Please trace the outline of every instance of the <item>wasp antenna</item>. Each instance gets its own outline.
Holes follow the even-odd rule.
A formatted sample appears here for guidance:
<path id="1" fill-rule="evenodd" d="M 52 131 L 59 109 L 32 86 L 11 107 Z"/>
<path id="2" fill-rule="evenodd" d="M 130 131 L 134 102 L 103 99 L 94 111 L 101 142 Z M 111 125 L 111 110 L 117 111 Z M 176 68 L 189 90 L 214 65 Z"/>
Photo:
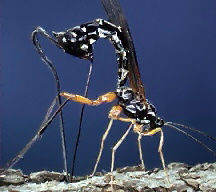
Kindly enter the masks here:
<path id="1" fill-rule="evenodd" d="M 73 179 L 74 172 L 75 166 L 75 164 L 77 153 L 80 137 L 81 132 L 82 122 L 85 106 L 85 104 L 83 104 L 81 109 L 80 118 L 78 130 L 76 138 L 75 147 L 73 158 L 72 164 L 71 179 Z M 85 90 L 84 97 L 87 97 L 88 93 L 89 83 L 90 83 L 90 79 L 92 72 L 93 64 L 93 60 L 91 63 L 90 61 L 89 72 L 87 78 Z"/>
<path id="2" fill-rule="evenodd" d="M 183 127 L 183 128 L 191 130 L 200 134 L 215 141 L 216 141 L 216 138 L 211 136 L 210 135 L 206 133 L 191 127 L 187 126 L 183 124 L 176 123 L 172 122 L 166 122 L 166 124 L 171 124 L 171 125 Z"/>
<path id="3" fill-rule="evenodd" d="M 198 143 L 210 152 L 215 156 L 216 156 L 216 152 L 203 143 L 199 140 L 185 131 L 182 130 L 174 125 L 173 125 L 168 122 L 164 124 L 166 125 L 164 126 L 167 126 L 171 128 L 175 129 L 180 132 L 182 132 L 182 133 L 196 141 Z"/>
<path id="4" fill-rule="evenodd" d="M 56 70 L 51 60 L 47 57 L 40 44 L 38 38 L 38 34 L 40 34 L 48 39 L 57 46 L 59 47 L 57 42 L 41 27 L 37 27 L 32 33 L 32 35 L 31 37 L 34 45 L 41 58 L 51 71 L 55 81 L 58 98 L 58 103 L 59 107 L 60 107 L 62 103 L 60 95 L 60 82 L 57 71 Z M 63 113 L 64 112 L 60 111 L 59 122 L 60 120 L 60 130 L 62 145 L 63 155 L 64 169 L 67 175 L 68 172 L 67 161 L 66 144 L 65 137 L 64 124 Z"/>

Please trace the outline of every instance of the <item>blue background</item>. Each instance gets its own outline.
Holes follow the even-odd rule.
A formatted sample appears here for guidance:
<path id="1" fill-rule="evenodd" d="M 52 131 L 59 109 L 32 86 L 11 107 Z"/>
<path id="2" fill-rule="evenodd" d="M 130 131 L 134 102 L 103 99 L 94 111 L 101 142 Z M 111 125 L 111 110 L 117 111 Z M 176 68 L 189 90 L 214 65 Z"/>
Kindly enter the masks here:
<path id="1" fill-rule="evenodd" d="M 133 36 L 142 77 L 148 99 L 157 107 L 158 115 L 167 121 L 182 123 L 208 133 L 216 137 L 215 125 L 216 103 L 216 35 L 216 2 L 212 0 L 137 0 L 135 1 L 121 1 L 124 10 Z M 49 32 L 54 31 L 62 31 L 97 18 L 107 18 L 99 0 L 78 0 L 49 1 L 39 0 L 35 1 L 17 0 L 2 0 L 1 5 L 1 30 L 0 58 L 1 64 L 1 98 L 0 102 L 1 144 L 1 161 L 2 165 L 15 156 L 34 134 L 40 125 L 47 109 L 56 95 L 54 80 L 49 70 L 40 59 L 29 37 L 36 26 L 41 26 Z M 96 107 L 86 107 L 83 124 L 77 160 L 75 175 L 89 174 L 92 170 L 97 156 L 102 135 L 108 123 L 107 114 L 113 104 L 106 104 Z M 58 120 L 55 120 L 41 138 L 14 168 L 20 168 L 26 173 L 43 170 L 63 171 L 63 168 Z M 40 37 L 42 46 L 48 56 L 53 62 L 60 76 L 62 91 L 66 91 L 83 95 L 89 66 L 89 62 L 78 59 L 64 53 L 42 37 Z M 116 86 L 117 68 L 114 49 L 107 40 L 99 40 L 95 46 L 95 59 L 89 94 L 90 98 L 94 99 L 103 93 L 114 90 Z M 200 162 L 215 162 L 215 157 L 189 138 L 174 130 L 164 127 L 165 136 L 164 153 L 166 163 L 177 161 L 193 165 Z M 70 102 L 64 110 L 68 156 L 70 167 L 78 125 L 81 104 Z M 136 139 L 137 135 L 132 132 L 117 151 L 115 167 L 120 167 L 139 164 L 139 158 Z M 128 124 L 116 121 L 110 134 L 105 144 L 105 149 L 97 171 L 110 170 L 111 156 L 111 148 L 125 131 Z M 144 137 L 142 141 L 145 163 L 148 170 L 156 167 L 161 167 L 160 159 L 157 150 L 159 139 L 159 134 L 151 137 Z M 203 142 L 216 149 L 215 143 L 199 136 Z"/>

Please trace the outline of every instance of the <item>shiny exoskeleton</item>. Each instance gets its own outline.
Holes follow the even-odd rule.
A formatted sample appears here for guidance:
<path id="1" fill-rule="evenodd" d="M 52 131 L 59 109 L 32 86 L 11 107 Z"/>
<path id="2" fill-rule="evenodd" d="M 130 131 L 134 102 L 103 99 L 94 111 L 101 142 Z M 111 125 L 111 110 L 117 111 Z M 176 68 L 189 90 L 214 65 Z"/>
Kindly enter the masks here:
<path id="1" fill-rule="evenodd" d="M 54 36 L 56 37 L 57 41 L 60 46 L 65 52 L 80 58 L 89 60 L 93 61 L 93 44 L 100 38 L 106 38 L 114 45 L 117 58 L 118 68 L 118 77 L 117 88 L 115 92 L 118 99 L 118 105 L 122 107 L 123 112 L 127 117 L 136 121 L 136 124 L 143 125 L 150 125 L 145 127 L 144 131 L 148 131 L 156 128 L 157 127 L 162 127 L 164 124 L 163 120 L 156 115 L 156 109 L 147 99 L 144 105 L 129 86 L 126 86 L 127 81 L 129 72 L 127 62 L 128 62 L 127 55 L 130 54 L 129 51 L 124 48 L 121 36 L 122 34 L 121 28 L 105 20 L 101 19 L 97 19 L 91 22 L 74 27 L 70 29 L 65 32 L 53 32 Z M 98 105 L 93 103 L 90 105 Z"/>

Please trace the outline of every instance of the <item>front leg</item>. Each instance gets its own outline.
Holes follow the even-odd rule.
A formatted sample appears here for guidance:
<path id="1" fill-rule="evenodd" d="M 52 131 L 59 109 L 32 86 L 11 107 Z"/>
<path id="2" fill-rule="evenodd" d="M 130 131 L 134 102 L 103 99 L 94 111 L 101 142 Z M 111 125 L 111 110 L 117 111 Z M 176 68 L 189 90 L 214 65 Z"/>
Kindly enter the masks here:
<path id="1" fill-rule="evenodd" d="M 60 96 L 62 96 L 70 100 L 84 104 L 91 105 L 91 106 L 95 106 L 99 105 L 103 103 L 108 103 L 114 101 L 117 97 L 116 93 L 114 92 L 109 92 L 100 96 L 95 100 L 92 100 L 88 98 L 84 97 L 83 96 L 70 93 L 66 92 L 62 92 L 61 91 Z"/>

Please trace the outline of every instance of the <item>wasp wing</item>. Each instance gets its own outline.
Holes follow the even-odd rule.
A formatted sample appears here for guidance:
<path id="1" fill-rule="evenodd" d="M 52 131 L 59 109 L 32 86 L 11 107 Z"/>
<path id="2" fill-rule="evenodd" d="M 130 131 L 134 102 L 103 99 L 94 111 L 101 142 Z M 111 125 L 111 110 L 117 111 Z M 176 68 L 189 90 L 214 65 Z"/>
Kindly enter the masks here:
<path id="1" fill-rule="evenodd" d="M 102 0 L 102 3 L 105 10 L 108 16 L 109 21 L 114 24 L 121 27 L 123 32 L 122 39 L 123 46 L 129 51 L 128 58 L 128 68 L 129 72 L 128 76 L 130 85 L 133 91 L 138 97 L 140 101 L 145 102 L 145 93 L 143 84 L 141 78 L 140 74 L 134 46 L 131 34 L 128 25 L 125 15 L 118 0 Z"/>

